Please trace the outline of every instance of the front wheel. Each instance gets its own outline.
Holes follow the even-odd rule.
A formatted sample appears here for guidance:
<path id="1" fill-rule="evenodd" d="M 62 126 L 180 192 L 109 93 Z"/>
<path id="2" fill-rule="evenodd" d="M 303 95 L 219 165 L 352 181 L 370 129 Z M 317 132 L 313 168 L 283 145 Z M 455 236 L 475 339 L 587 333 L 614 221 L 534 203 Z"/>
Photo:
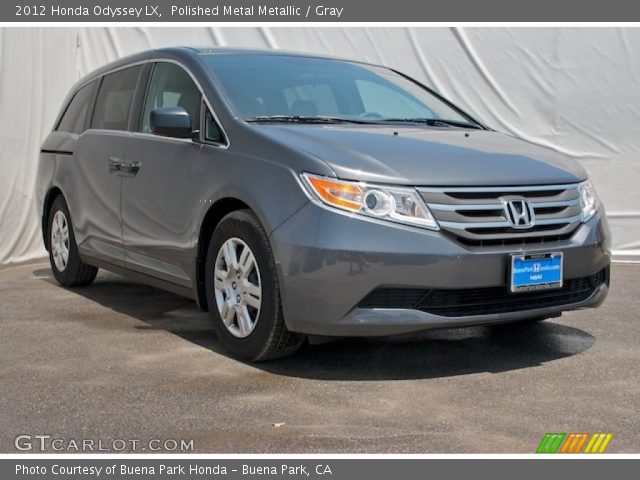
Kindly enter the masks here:
<path id="1" fill-rule="evenodd" d="M 286 356 L 295 352 L 305 342 L 306 336 L 288 331 L 283 318 L 279 287 L 273 255 L 267 235 L 255 215 L 250 210 L 241 210 L 232 213 L 223 218 L 214 231 L 208 249 L 206 264 L 206 279 L 207 300 L 217 334 L 222 344 L 236 356 L 252 361 L 263 361 Z"/>
<path id="2" fill-rule="evenodd" d="M 66 287 L 83 286 L 91 284 L 97 275 L 98 269 L 83 262 L 80 258 L 75 240 L 71 219 L 67 205 L 63 197 L 59 195 L 54 201 L 49 212 L 48 225 L 49 254 L 52 271 L 58 283 Z"/>

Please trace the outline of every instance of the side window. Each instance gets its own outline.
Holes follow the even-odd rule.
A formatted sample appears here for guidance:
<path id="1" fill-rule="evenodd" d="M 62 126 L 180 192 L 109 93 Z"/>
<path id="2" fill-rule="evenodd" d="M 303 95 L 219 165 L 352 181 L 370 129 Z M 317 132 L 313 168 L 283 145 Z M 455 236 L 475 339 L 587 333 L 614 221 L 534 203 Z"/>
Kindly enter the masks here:
<path id="1" fill-rule="evenodd" d="M 223 135 L 222 131 L 209 109 L 207 107 L 205 115 L 205 123 L 204 140 L 217 143 L 225 143 L 224 135 Z"/>
<path id="2" fill-rule="evenodd" d="M 104 76 L 98 96 L 91 126 L 96 129 L 127 130 L 131 111 L 131 107 L 141 67 L 135 66 Z"/>
<path id="3" fill-rule="evenodd" d="M 197 87 L 187 72 L 179 66 L 172 63 L 157 63 L 154 67 L 146 98 L 142 119 L 142 132 L 150 133 L 150 112 L 156 108 L 171 107 L 182 107 L 190 114 L 193 130 L 199 129 L 200 103 L 201 95 Z"/>
<path id="4" fill-rule="evenodd" d="M 77 91 L 67 107 L 57 127 L 58 131 L 80 134 L 85 130 L 87 116 L 90 111 L 91 103 L 95 86 L 95 81 L 84 86 Z"/>

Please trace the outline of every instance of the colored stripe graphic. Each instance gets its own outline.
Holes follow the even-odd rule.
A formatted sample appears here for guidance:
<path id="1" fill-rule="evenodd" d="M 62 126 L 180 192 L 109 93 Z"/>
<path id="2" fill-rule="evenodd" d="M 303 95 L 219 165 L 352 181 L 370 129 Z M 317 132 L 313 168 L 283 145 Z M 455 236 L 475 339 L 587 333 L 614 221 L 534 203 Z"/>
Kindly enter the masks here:
<path id="1" fill-rule="evenodd" d="M 594 454 L 599 453 L 604 453 L 607 447 L 613 436 L 613 433 L 595 433 L 591 438 L 586 448 L 584 453 L 590 453 Z"/>
<path id="2" fill-rule="evenodd" d="M 582 438 L 577 444 L 573 453 L 579 453 L 589 437 L 589 434 L 587 433 L 582 433 Z"/>
<path id="3" fill-rule="evenodd" d="M 590 438 L 590 433 L 560 433 L 554 432 L 545 434 L 535 453 L 550 454 L 556 453 L 567 454 L 588 453 L 594 454 L 604 453 L 613 437 L 613 433 L 594 433 Z M 582 450 L 586 443 L 586 449 Z"/>
<path id="4" fill-rule="evenodd" d="M 538 447 L 535 453 L 555 453 L 560 446 L 562 442 L 566 435 L 565 433 L 547 433 L 543 438 Z"/>
<path id="5" fill-rule="evenodd" d="M 587 439 L 589 438 L 589 433 L 570 433 L 567 437 L 559 453 L 567 453 L 572 454 L 579 453 Z"/>

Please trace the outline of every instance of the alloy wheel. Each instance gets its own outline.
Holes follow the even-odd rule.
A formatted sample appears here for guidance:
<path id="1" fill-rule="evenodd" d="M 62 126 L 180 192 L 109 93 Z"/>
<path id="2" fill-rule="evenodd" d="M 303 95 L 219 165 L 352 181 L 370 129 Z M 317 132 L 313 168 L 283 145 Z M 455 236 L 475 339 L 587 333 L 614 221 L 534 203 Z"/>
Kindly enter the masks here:
<path id="1" fill-rule="evenodd" d="M 51 235 L 51 246 L 54 263 L 59 272 L 63 272 L 67 267 L 69 259 L 70 246 L 69 225 L 65 215 L 62 211 L 58 210 L 55 214 L 52 222 Z"/>
<path id="2" fill-rule="evenodd" d="M 237 338 L 244 338 L 250 335 L 255 328 L 260 314 L 262 295 L 262 287 L 260 273 L 254 254 L 246 243 L 241 239 L 234 237 L 225 241 L 218 251 L 214 267 L 214 290 L 217 307 L 223 322 L 228 331 Z"/>

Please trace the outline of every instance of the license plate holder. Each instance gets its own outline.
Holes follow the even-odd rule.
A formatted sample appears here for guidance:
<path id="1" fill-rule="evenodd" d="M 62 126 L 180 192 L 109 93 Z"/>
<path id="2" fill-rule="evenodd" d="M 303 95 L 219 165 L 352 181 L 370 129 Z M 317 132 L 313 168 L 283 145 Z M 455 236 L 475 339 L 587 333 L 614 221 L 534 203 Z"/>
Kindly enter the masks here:
<path id="1" fill-rule="evenodd" d="M 561 288 L 563 284 L 563 252 L 552 252 L 550 253 L 520 254 L 511 255 L 510 284 L 510 293 L 518 293 Z"/>

